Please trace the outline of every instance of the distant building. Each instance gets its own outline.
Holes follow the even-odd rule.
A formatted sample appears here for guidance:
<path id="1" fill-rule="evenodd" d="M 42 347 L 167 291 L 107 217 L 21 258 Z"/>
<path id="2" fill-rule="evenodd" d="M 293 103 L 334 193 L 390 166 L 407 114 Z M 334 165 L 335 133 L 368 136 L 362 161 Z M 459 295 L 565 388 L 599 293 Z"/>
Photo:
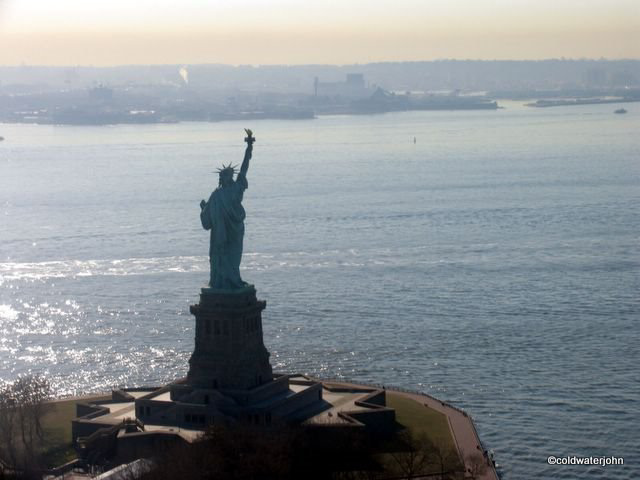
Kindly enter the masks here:
<path id="1" fill-rule="evenodd" d="M 365 84 L 364 75 L 362 74 L 357 73 L 353 74 L 354 73 L 350 74 L 347 74 L 346 83 L 349 86 L 353 88 L 358 88 L 363 89 L 365 88 Z"/>
<path id="2" fill-rule="evenodd" d="M 351 73 L 346 75 L 346 80 L 341 82 L 321 82 L 317 76 L 314 80 L 314 95 L 317 96 L 343 97 L 350 98 L 362 98 L 367 97 L 371 94 L 371 90 L 366 85 L 364 75 L 360 73 Z"/>
<path id="3" fill-rule="evenodd" d="M 607 71 L 603 68 L 590 68 L 585 72 L 584 77 L 584 82 L 587 87 L 602 87 L 606 85 L 607 81 Z"/>

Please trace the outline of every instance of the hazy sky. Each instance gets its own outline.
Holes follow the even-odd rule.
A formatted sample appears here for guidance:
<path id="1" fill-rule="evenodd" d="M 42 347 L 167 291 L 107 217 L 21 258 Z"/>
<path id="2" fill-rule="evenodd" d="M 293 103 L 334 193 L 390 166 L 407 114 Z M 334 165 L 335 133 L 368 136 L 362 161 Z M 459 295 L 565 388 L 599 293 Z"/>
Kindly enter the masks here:
<path id="1" fill-rule="evenodd" d="M 442 58 L 503 59 L 580 58 L 640 58 L 640 0 L 313 0 L 106 0 L 101 2 L 89 0 L 0 0 L 0 64 L 108 65 L 142 63 L 214 63 L 247 64 L 364 63 L 373 61 L 428 60 Z"/>

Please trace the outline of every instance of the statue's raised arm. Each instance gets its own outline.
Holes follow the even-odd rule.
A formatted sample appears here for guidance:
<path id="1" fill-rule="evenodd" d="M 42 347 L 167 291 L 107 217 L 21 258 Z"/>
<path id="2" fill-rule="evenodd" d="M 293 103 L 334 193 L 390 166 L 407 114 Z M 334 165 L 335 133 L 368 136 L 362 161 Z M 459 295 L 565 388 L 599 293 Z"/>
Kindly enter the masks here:
<path id="1" fill-rule="evenodd" d="M 247 144 L 243 161 L 241 166 L 240 171 L 238 176 L 246 177 L 249 165 L 249 162 L 252 156 L 253 143 L 255 142 L 255 137 L 253 137 L 252 129 L 245 129 L 246 134 L 245 141 Z"/>

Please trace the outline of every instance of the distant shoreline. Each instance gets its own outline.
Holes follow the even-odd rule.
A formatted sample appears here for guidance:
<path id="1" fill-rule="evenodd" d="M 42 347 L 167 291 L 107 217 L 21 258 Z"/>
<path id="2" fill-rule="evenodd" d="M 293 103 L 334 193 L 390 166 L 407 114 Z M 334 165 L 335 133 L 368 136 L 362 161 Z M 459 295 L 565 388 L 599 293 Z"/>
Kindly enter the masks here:
<path id="1" fill-rule="evenodd" d="M 89 126 L 130 125 L 173 124 L 196 121 L 206 123 L 215 123 L 227 121 L 264 120 L 313 120 L 323 116 L 342 116 L 352 115 L 365 116 L 414 111 L 459 111 L 496 110 L 500 108 L 495 100 L 488 102 L 453 105 L 417 106 L 409 108 L 387 108 L 374 106 L 366 109 L 351 108 L 339 109 L 331 109 L 317 113 L 312 111 L 294 112 L 287 114 L 270 114 L 262 112 L 256 112 L 215 116 L 200 120 L 180 119 L 167 116 L 145 116 L 137 114 L 128 115 L 124 113 L 119 115 L 93 116 L 73 116 L 37 117 L 31 116 L 19 118 L 0 119 L 0 123 L 49 125 Z"/>
<path id="2" fill-rule="evenodd" d="M 387 113 L 413 111 L 447 111 L 470 110 L 496 110 L 500 108 L 496 101 L 485 100 L 481 101 L 464 99 L 454 102 L 445 98 L 445 100 L 427 100 L 423 104 L 407 105 L 364 103 L 358 105 L 324 109 L 320 111 L 306 110 L 293 110 L 285 112 L 265 112 L 261 111 L 221 114 L 211 114 L 197 121 L 212 123 L 227 121 L 270 120 L 312 120 L 324 115 L 375 115 Z M 129 112 L 108 113 L 83 111 L 74 111 L 51 115 L 44 115 L 16 116 L 12 118 L 0 118 L 0 122 L 26 124 L 92 126 L 123 125 L 172 124 L 195 120 L 188 118 L 180 118 L 169 114 L 163 115 L 152 112 L 147 113 Z"/>
<path id="3" fill-rule="evenodd" d="M 527 106 L 537 108 L 545 108 L 561 106 L 571 106 L 584 105 L 603 104 L 626 103 L 640 102 L 640 98 L 577 98 L 573 99 L 566 99 L 550 100 L 542 99 L 535 102 L 524 104 Z"/>
<path id="4" fill-rule="evenodd" d="M 201 123 L 216 123 L 230 121 L 263 120 L 313 120 L 327 116 L 371 116 L 389 113 L 397 113 L 423 111 L 493 111 L 506 108 L 498 104 L 498 101 L 514 101 L 508 98 L 496 98 L 496 100 L 485 100 L 481 102 L 471 102 L 467 104 L 449 105 L 438 104 L 430 105 L 417 105 L 406 108 L 376 106 L 380 108 L 341 108 L 317 112 L 310 111 L 292 112 L 285 114 L 272 114 L 265 112 L 245 112 L 238 114 L 213 115 L 206 119 L 197 120 L 187 119 L 179 119 L 168 116 L 127 114 L 88 117 L 81 116 L 77 118 L 64 117 L 42 117 L 0 118 L 0 124 L 41 125 L 79 126 L 151 125 L 166 124 L 174 124 L 194 122 Z M 640 102 L 640 98 L 632 97 L 628 98 L 583 98 L 541 99 L 528 103 L 522 103 L 522 107 L 545 108 L 567 106 L 631 103 Z M 5 139 L 0 136 L 0 141 Z M 515 101 L 523 102 L 523 99 Z"/>

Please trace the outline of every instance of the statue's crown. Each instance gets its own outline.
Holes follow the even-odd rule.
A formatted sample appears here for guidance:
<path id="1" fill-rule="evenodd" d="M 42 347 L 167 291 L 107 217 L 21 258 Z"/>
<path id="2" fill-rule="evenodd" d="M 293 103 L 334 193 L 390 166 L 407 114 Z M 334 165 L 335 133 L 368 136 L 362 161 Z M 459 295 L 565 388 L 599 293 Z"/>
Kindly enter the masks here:
<path id="1" fill-rule="evenodd" d="M 225 166 L 223 163 L 222 168 L 217 169 L 217 174 L 218 172 L 220 176 L 232 176 L 236 173 L 236 169 L 237 165 L 233 167 L 231 163 Z"/>

